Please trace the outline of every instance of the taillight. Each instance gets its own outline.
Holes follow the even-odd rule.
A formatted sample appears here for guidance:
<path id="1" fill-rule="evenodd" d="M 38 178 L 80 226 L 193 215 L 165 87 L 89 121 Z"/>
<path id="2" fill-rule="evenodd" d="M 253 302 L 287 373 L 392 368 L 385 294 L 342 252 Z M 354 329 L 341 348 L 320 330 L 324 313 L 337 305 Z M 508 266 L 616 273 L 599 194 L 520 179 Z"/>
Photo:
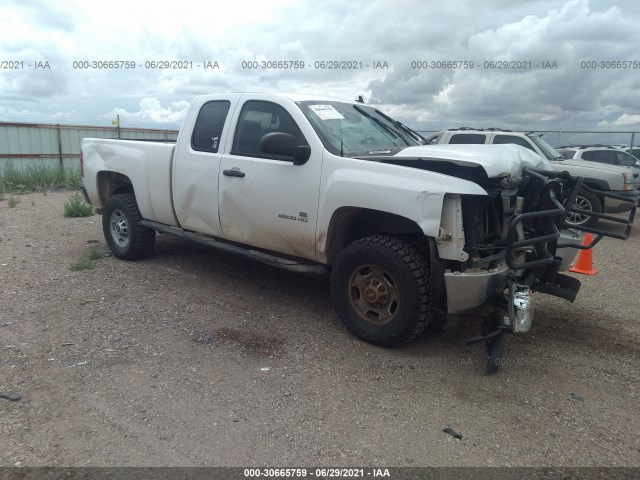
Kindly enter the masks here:
<path id="1" fill-rule="evenodd" d="M 81 149 L 80 156 L 80 175 L 83 179 L 84 176 L 83 167 L 83 153 Z"/>

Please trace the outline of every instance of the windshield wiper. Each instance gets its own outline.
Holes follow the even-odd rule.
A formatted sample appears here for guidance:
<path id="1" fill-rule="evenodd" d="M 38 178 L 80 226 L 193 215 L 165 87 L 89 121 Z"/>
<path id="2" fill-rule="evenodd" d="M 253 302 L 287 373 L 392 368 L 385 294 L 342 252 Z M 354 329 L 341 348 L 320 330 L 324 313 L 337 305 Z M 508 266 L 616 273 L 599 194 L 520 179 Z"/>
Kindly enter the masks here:
<path id="1" fill-rule="evenodd" d="M 353 108 L 366 117 L 372 120 L 395 138 L 400 138 L 405 144 L 409 145 L 409 143 L 402 137 L 395 132 L 387 125 L 379 119 L 375 117 L 369 113 L 365 110 L 356 105 L 353 105 Z"/>
<path id="2" fill-rule="evenodd" d="M 410 136 L 419 143 L 421 142 L 426 145 L 428 143 L 427 139 L 417 132 L 408 127 L 397 120 L 392 118 L 380 111 L 376 109 L 375 112 L 402 130 Z"/>

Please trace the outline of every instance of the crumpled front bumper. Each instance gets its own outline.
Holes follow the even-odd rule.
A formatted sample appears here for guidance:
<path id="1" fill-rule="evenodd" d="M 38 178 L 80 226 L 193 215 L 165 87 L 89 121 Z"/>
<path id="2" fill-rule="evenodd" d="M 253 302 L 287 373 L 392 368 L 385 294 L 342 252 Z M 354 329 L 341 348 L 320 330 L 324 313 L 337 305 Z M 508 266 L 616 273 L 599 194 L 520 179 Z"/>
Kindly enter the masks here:
<path id="1" fill-rule="evenodd" d="M 507 279 L 510 269 L 504 262 L 495 269 L 485 270 L 469 270 L 462 272 L 444 272 L 446 293 L 448 301 L 448 314 L 457 314 L 472 310 L 485 304 L 507 285 Z M 578 251 L 575 247 L 582 244 L 582 236 L 580 232 L 575 230 L 562 230 L 560 237 L 560 241 L 568 246 L 556 250 L 556 256 L 559 260 L 559 271 L 567 270 L 576 258 Z"/>
<path id="2" fill-rule="evenodd" d="M 445 272 L 444 276 L 447 299 L 448 314 L 456 314 L 472 310 L 484 304 L 503 288 L 509 269 L 506 264 L 502 264 L 497 269 L 459 272 Z"/>
<path id="3" fill-rule="evenodd" d="M 525 170 L 524 175 L 529 175 L 541 184 L 541 208 L 517 215 L 510 223 L 507 236 L 504 261 L 492 269 L 468 269 L 464 271 L 444 271 L 448 315 L 471 311 L 490 302 L 503 313 L 503 326 L 514 332 L 523 332 L 530 328 L 533 315 L 533 290 L 574 301 L 581 284 L 577 279 L 558 273 L 567 270 L 576 257 L 580 249 L 590 248 L 605 236 L 622 239 L 628 238 L 635 213 L 635 197 L 622 197 L 606 192 L 593 191 L 599 195 L 631 203 L 628 218 L 615 218 L 602 214 L 595 214 L 600 218 L 624 224 L 624 234 L 614 228 L 574 227 L 565 223 L 565 218 L 570 211 L 577 211 L 574 206 L 575 197 L 581 188 L 591 191 L 589 187 L 583 186 L 581 177 L 573 177 L 565 172 Z M 587 246 L 583 245 L 582 232 L 594 233 L 597 237 Z M 564 182 L 564 188 L 570 188 L 562 203 L 557 195 L 561 189 L 560 182 Z M 529 225 L 526 239 L 521 236 L 525 222 Z"/>
<path id="4" fill-rule="evenodd" d="M 474 309 L 483 305 L 493 298 L 498 297 L 502 300 L 503 312 L 501 316 L 501 323 L 506 329 L 516 333 L 526 332 L 531 328 L 534 312 L 534 294 L 528 286 L 518 284 L 508 280 L 509 268 L 505 265 L 501 268 L 483 272 L 445 273 L 445 280 L 448 299 L 453 300 L 448 302 L 448 314 L 453 315 Z"/>

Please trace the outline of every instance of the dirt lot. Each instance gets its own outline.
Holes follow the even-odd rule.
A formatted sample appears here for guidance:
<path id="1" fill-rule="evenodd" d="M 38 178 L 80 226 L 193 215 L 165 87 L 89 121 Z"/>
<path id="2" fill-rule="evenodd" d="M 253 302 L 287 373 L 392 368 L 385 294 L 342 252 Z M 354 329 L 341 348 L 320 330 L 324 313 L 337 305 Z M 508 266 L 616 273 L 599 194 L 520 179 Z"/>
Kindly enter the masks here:
<path id="1" fill-rule="evenodd" d="M 594 250 L 595 277 L 581 276 L 583 287 L 575 304 L 540 294 L 534 328 L 528 334 L 508 337 L 505 364 L 497 376 L 486 376 L 484 347 L 463 345 L 465 339 L 478 333 L 472 318 L 442 336 L 423 336 L 403 349 L 387 350 L 361 342 L 348 333 L 331 307 L 327 279 L 293 274 L 160 235 L 152 258 L 134 264 L 107 257 L 93 261 L 94 270 L 72 271 L 68 268 L 94 247 L 106 253 L 99 216 L 78 219 L 62 217 L 63 206 L 70 192 L 23 195 L 15 208 L 0 201 L 0 390 L 19 393 L 21 401 L 0 400 L 0 466 L 160 466 L 425 466 L 640 466 L 640 339 L 638 282 L 640 269 L 640 227 L 628 242 L 604 239 Z M 460 441 L 442 431 L 447 426 L 462 434 Z"/>

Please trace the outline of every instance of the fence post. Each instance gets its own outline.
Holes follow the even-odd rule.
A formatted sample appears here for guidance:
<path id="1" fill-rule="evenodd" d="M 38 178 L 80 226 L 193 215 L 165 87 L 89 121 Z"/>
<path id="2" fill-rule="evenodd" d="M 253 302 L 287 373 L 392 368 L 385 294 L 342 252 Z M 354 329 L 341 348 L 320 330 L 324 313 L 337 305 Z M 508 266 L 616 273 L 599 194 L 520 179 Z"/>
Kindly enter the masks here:
<path id="1" fill-rule="evenodd" d="M 64 165 L 62 144 L 61 135 L 61 128 L 60 124 L 57 124 L 56 127 L 57 133 L 58 147 L 59 159 L 60 171 L 64 173 Z"/>
<path id="2" fill-rule="evenodd" d="M 630 154 L 634 147 L 634 140 L 635 132 L 631 132 L 630 150 Z"/>

